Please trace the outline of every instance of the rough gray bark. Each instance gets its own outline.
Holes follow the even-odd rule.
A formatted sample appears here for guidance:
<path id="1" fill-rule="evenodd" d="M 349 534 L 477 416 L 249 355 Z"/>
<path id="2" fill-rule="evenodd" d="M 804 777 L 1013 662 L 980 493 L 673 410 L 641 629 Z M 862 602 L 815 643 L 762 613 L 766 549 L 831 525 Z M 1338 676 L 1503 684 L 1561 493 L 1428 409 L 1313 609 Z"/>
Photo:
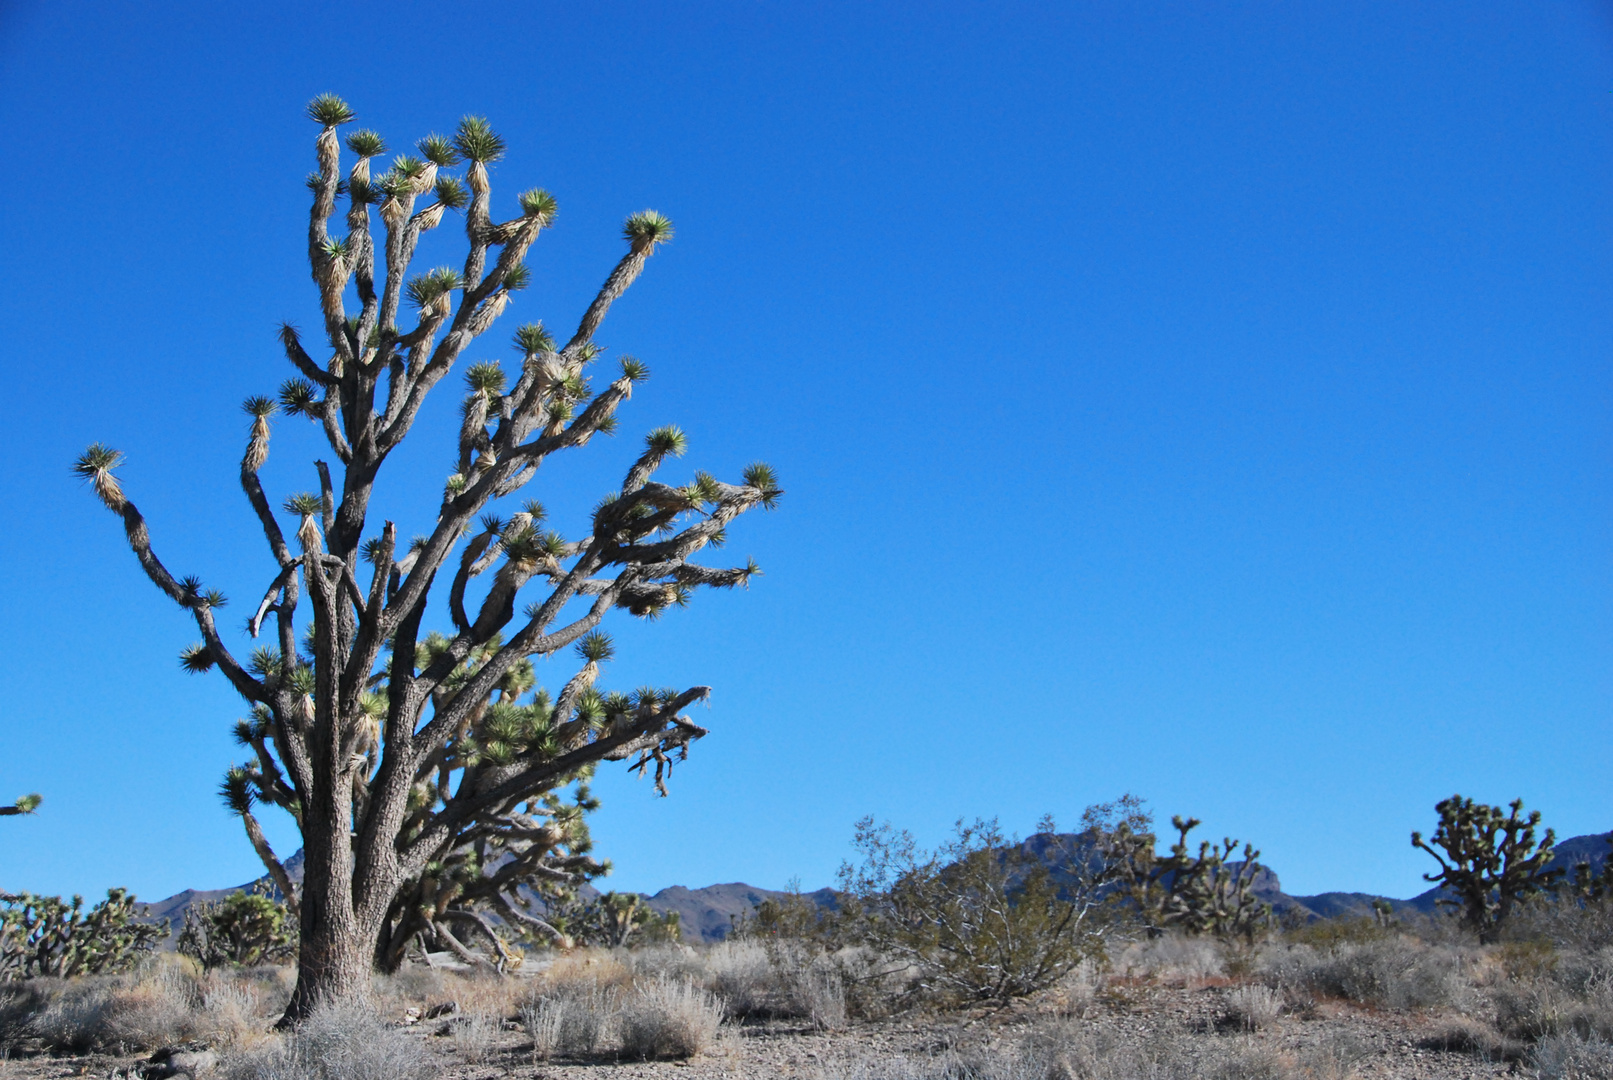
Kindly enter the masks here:
<path id="1" fill-rule="evenodd" d="M 458 943 L 447 921 L 466 922 L 466 898 L 508 909 L 516 874 L 574 876 L 590 870 L 577 810 L 556 795 L 603 760 L 628 760 L 662 784 L 673 761 L 706 732 L 681 715 L 707 688 L 603 696 L 592 686 L 611 647 L 597 627 L 613 608 L 653 616 L 699 588 L 744 585 L 757 568 L 712 569 L 690 561 L 738 515 L 781 495 L 768 467 L 754 464 L 737 485 L 700 474 L 683 488 L 653 482 L 653 471 L 684 448 L 677 428 L 654 431 L 620 487 L 598 506 L 579 540 L 541 531 L 542 509 L 532 503 L 507 516 L 494 507 L 523 488 L 548 458 L 614 429 L 615 413 L 647 371 L 634 359 L 597 395 L 587 384 L 595 330 L 672 229 L 658 213 L 634 214 L 623 227 L 628 249 L 563 349 L 534 323 L 516 332 L 522 370 L 507 393 L 501 373 L 473 367 L 459 443 L 443 456 L 458 463 L 426 534 L 404 545 L 391 521 L 366 542 L 369 500 L 389 455 L 407 436 L 428 394 L 526 283 L 525 255 L 555 212 L 547 192 L 524 192 L 519 217 L 494 224 L 487 165 L 502 155 L 502 141 L 477 117 L 463 120 L 452 142 L 433 136 L 376 178 L 368 164 L 384 147 L 372 132 L 348 137 L 359 162 L 342 177 L 337 127 L 353 119 L 345 104 L 327 96 L 309 105 L 319 124 L 308 251 L 330 358 L 317 363 L 288 324 L 280 343 L 300 377 L 245 406 L 253 419 L 239 475 L 276 565 L 247 627 L 255 638 L 273 619 L 272 644 L 241 663 L 224 643 L 213 618 L 224 597 L 172 576 L 154 552 L 144 519 L 115 479 L 120 454 L 97 443 L 75 467 L 123 522 L 130 546 L 152 582 L 193 616 L 203 639 L 181 657 L 189 671 L 220 670 L 253 709 L 236 736 L 254 755 L 226 797 L 277 880 L 285 876 L 251 814 L 256 801 L 292 812 L 305 842 L 299 975 L 286 1020 L 302 1017 L 321 999 L 365 995 L 373 964 L 394 965 L 417 932 Z M 281 411 L 319 421 L 337 464 L 315 463 L 320 490 L 288 499 L 290 541 L 259 482 L 274 413 Z M 462 268 L 406 277 L 419 234 L 464 207 L 468 252 Z M 534 689 L 530 661 L 576 645 L 586 663 L 554 698 Z M 451 632 L 422 638 L 428 597 L 448 595 Z M 347 234 L 335 240 L 327 227 L 345 194 Z M 405 297 L 419 312 L 411 330 L 398 329 Z M 464 185 L 442 171 L 468 160 Z M 370 208 L 377 208 L 385 236 L 371 237 Z M 522 591 L 537 595 L 517 616 Z"/>

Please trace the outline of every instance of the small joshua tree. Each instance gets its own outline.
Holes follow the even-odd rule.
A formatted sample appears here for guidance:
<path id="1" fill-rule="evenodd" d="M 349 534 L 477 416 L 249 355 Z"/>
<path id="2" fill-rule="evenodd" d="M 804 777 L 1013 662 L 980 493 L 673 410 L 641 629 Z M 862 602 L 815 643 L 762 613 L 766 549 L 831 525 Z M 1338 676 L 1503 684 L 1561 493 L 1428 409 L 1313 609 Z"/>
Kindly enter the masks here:
<path id="1" fill-rule="evenodd" d="M 1166 856 L 1158 856 L 1151 818 L 1141 799 L 1128 794 L 1117 801 L 1090 807 L 1083 819 L 1082 837 L 1109 868 L 1116 886 L 1113 897 L 1125 905 L 1151 936 L 1177 929 L 1190 935 L 1211 934 L 1218 937 L 1251 939 L 1270 920 L 1271 908 L 1251 892 L 1260 875 L 1259 852 L 1247 843 L 1236 860 L 1238 841 L 1228 837 L 1218 844 L 1202 841 L 1196 854 L 1190 852 L 1187 835 L 1203 822 L 1174 815 L 1171 821 L 1179 836 Z"/>
<path id="2" fill-rule="evenodd" d="M 615 609 L 652 617 L 704 588 L 747 584 L 756 566 L 714 570 L 690 561 L 748 509 L 773 506 L 781 493 L 769 467 L 752 464 L 737 485 L 700 473 L 681 487 L 653 481 L 655 470 L 686 449 L 681 430 L 661 427 L 572 539 L 548 528 L 538 502 L 503 509 L 551 457 L 614 430 L 617 410 L 649 372 L 630 356 L 599 392 L 588 381 L 601 322 L 674 229 L 655 211 L 632 214 L 622 230 L 628 248 L 564 344 L 534 321 L 514 332 L 518 374 L 485 359 L 466 369 L 461 424 L 439 505 L 425 508 L 425 532 L 408 543 L 391 521 L 370 532 L 368 508 L 385 463 L 410 432 L 428 396 L 530 281 L 524 258 L 555 215 L 555 199 L 539 188 L 520 193 L 516 217 L 494 221 L 489 171 L 506 144 L 483 118 L 466 117 L 451 138 L 430 135 L 376 176 L 370 164 L 386 147 L 374 131 L 352 132 L 345 144 L 356 160 L 343 176 L 338 129 L 355 118 L 345 102 L 327 94 L 308 107 L 319 128 L 307 249 L 321 310 L 320 348 L 311 351 L 291 325 L 279 340 L 298 377 L 244 405 L 251 422 L 239 478 L 274 560 L 267 587 L 245 622 L 254 638 L 273 615 L 271 644 L 239 660 L 215 622 L 225 597 L 168 570 L 155 553 L 145 520 L 114 476 L 121 454 L 97 443 L 75 465 L 122 524 L 146 576 L 193 617 L 202 639 L 181 656 L 189 671 L 220 670 L 253 709 L 236 733 L 252 757 L 225 779 L 225 797 L 300 919 L 299 971 L 286 1022 L 305 1017 L 319 1000 L 366 995 L 373 966 L 396 964 L 407 942 L 424 932 L 452 939 L 449 913 L 467 926 L 485 904 L 527 930 L 554 930 L 513 902 L 517 885 L 535 879 L 574 882 L 596 871 L 578 826 L 587 796 L 565 803 L 558 796 L 601 761 L 630 760 L 662 790 L 671 766 L 704 731 L 681 713 L 710 694 L 706 687 L 604 695 L 593 687 L 612 646 L 598 626 Z M 278 411 L 317 422 L 339 467 L 314 462 L 319 489 L 285 500 L 290 538 L 258 479 Z M 261 802 L 291 813 L 304 838 L 304 880 L 296 895 L 252 816 Z M 464 213 L 467 252 L 463 264 L 408 276 L 419 238 L 453 211 Z M 582 667 L 552 695 L 536 687 L 530 660 L 576 648 Z M 431 595 L 452 624 L 433 638 L 424 624 Z M 345 195 L 345 236 L 328 230 Z"/>
<path id="3" fill-rule="evenodd" d="M 11 805 L 0 805 L 0 816 L 7 816 L 27 814 L 33 813 L 42 801 L 42 797 L 36 793 L 23 796 Z"/>
<path id="4" fill-rule="evenodd" d="M 1547 868 L 1554 856 L 1555 834 L 1549 827 L 1537 845 L 1535 831 L 1541 817 L 1539 810 L 1521 818 L 1522 799 L 1512 801 L 1505 812 L 1501 807 L 1479 804 L 1458 794 L 1435 804 L 1440 821 L 1429 843 L 1415 830 L 1411 835 L 1412 844 L 1434 857 L 1440 866 L 1439 873 L 1424 875 L 1425 880 L 1441 884 L 1454 898 L 1441 898 L 1437 903 L 1460 910 L 1462 923 L 1477 934 L 1482 943 L 1494 943 L 1518 900 L 1554 888 L 1561 876 L 1561 870 Z"/>
<path id="5" fill-rule="evenodd" d="M 297 939 L 296 915 L 281 900 L 277 900 L 268 886 L 261 885 L 248 892 L 236 892 L 219 901 L 194 904 L 186 910 L 184 922 L 176 943 L 178 952 L 192 957 L 209 969 L 229 964 L 248 966 L 285 961 L 295 955 Z"/>

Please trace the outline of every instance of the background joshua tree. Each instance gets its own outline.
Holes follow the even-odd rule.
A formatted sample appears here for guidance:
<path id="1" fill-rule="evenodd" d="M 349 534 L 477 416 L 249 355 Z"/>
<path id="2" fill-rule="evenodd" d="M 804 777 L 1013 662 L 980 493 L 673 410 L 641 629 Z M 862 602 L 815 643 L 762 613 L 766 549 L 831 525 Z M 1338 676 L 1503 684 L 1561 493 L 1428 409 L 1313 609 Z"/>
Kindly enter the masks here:
<path id="1" fill-rule="evenodd" d="M 0 805 L 0 816 L 7 816 L 27 814 L 31 813 L 42 803 L 42 798 L 39 794 L 35 793 L 20 797 L 13 805 Z"/>
<path id="2" fill-rule="evenodd" d="M 1557 885 L 1563 871 L 1547 868 L 1554 856 L 1555 834 L 1549 827 L 1537 847 L 1534 833 L 1542 815 L 1537 811 L 1521 818 L 1522 799 L 1511 802 L 1506 813 L 1501 807 L 1484 805 L 1458 795 L 1435 804 L 1440 821 L 1428 844 L 1419 832 L 1412 832 L 1411 843 L 1434 857 L 1441 867 L 1437 874 L 1424 874 L 1425 880 L 1442 884 L 1455 897 L 1437 902 L 1460 910 L 1463 923 L 1486 944 L 1499 940 L 1500 930 L 1519 900 Z"/>
<path id="3" fill-rule="evenodd" d="M 616 412 L 648 371 L 631 357 L 597 394 L 587 375 L 601 353 L 592 338 L 609 310 L 672 232 L 671 222 L 651 210 L 629 216 L 623 230 L 628 249 L 563 345 L 533 322 L 514 333 L 520 364 L 512 379 L 491 361 L 471 366 L 451 475 L 421 537 L 401 544 L 392 521 L 367 535 L 369 502 L 384 463 L 409 433 L 428 395 L 527 283 L 526 252 L 555 215 L 555 199 L 540 189 L 520 193 L 516 217 L 494 221 L 488 167 L 502 156 L 505 143 L 482 118 L 465 118 L 452 138 L 428 136 L 377 176 L 370 166 L 386 145 L 370 130 L 347 136 L 354 162 L 343 176 L 338 128 L 355 119 L 345 102 L 327 94 L 308 106 L 319 128 L 307 249 L 322 314 L 318 362 L 288 324 L 279 339 L 298 376 L 281 386 L 278 409 L 320 423 L 338 468 L 315 462 L 319 492 L 289 498 L 290 540 L 259 481 L 277 403 L 263 396 L 244 403 L 252 422 L 239 476 L 275 563 L 247 627 L 255 637 L 273 615 L 271 644 L 242 661 L 226 646 L 215 620 L 225 598 L 192 578 L 175 578 L 155 554 L 145 521 L 114 477 L 120 454 L 97 443 L 75 465 L 123 524 L 131 547 L 150 580 L 193 616 L 203 639 L 181 657 L 190 671 L 218 668 L 253 709 L 237 732 L 254 756 L 226 779 L 226 793 L 281 888 L 291 893 L 251 814 L 257 800 L 287 808 L 302 831 L 306 862 L 299 896 L 299 973 L 286 1020 L 301 1018 L 321 999 L 365 995 L 373 966 L 397 956 L 397 944 L 478 889 L 495 907 L 506 890 L 455 868 L 472 857 L 495 883 L 512 863 L 521 873 L 587 873 L 569 809 L 555 795 L 601 760 L 632 760 L 661 786 L 671 765 L 703 731 L 680 713 L 709 694 L 707 687 L 607 696 L 592 688 L 611 646 L 596 628 L 613 608 L 649 616 L 686 601 L 697 587 L 747 584 L 756 566 L 714 570 L 689 561 L 747 509 L 773 506 L 781 493 L 768 466 L 751 465 L 737 485 L 700 473 L 680 488 L 651 480 L 656 468 L 685 449 L 676 427 L 653 431 L 618 489 L 607 494 L 572 540 L 545 529 L 541 506 L 496 509 L 524 487 L 548 458 L 614 429 Z M 463 211 L 468 249 L 462 266 L 407 276 L 419 237 L 452 211 Z M 585 663 L 553 697 L 533 691 L 528 660 L 578 647 Z M 423 615 L 440 575 L 438 602 L 453 623 L 439 638 L 423 637 Z M 345 195 L 344 236 L 328 229 Z M 445 906 L 439 902 L 445 880 L 461 891 Z"/>

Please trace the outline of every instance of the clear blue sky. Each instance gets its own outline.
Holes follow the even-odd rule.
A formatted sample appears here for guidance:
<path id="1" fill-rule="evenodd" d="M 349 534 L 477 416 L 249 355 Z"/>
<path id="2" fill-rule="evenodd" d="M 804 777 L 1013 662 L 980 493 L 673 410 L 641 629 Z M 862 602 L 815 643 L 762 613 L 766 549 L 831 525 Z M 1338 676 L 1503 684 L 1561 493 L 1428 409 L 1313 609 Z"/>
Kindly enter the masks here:
<path id="1" fill-rule="evenodd" d="M 622 618 L 606 686 L 712 684 L 711 734 L 674 775 L 671 799 L 609 770 L 595 833 L 622 889 L 721 881 L 829 883 L 859 815 L 887 817 L 934 841 L 957 815 L 998 815 L 1016 831 L 1128 790 L 1257 844 L 1291 891 L 1419 892 L 1424 860 L 1406 839 L 1453 790 L 1494 802 L 1521 795 L 1564 835 L 1608 829 L 1613 652 L 1610 349 L 1613 325 L 1613 13 L 1593 3 L 1021 4 L 82 4 L 0 4 L 0 103 L 13 177 L 1 224 L 4 425 L 0 432 L 0 644 L 10 676 L 0 703 L 0 794 L 45 793 L 39 816 L 0 822 L 0 886 L 58 892 L 129 885 L 148 898 L 255 877 L 255 857 L 214 795 L 242 706 L 218 676 L 186 677 L 175 658 L 195 633 L 139 573 L 116 522 L 67 472 L 93 439 L 128 453 L 122 476 L 170 565 L 230 594 L 240 619 L 271 574 L 235 477 L 247 425 L 237 403 L 289 376 L 272 335 L 279 319 L 317 324 L 303 248 L 314 133 L 305 100 L 335 90 L 396 146 L 485 112 L 512 147 L 493 175 L 498 199 L 539 184 L 557 194 L 561 216 L 530 257 L 535 283 L 504 318 L 571 326 L 618 253 L 622 217 L 654 206 L 679 228 L 599 336 L 655 372 L 623 413 L 623 434 L 548 470 L 534 490 L 572 531 L 653 426 L 676 421 L 692 436 L 684 470 L 772 462 L 788 493 L 778 513 L 745 519 L 727 550 L 766 569 L 749 593 L 711 595 L 653 625 Z M 440 397 L 375 511 L 416 532 L 451 454 L 455 401 Z M 266 479 L 277 499 L 311 485 L 314 432 L 282 418 Z M 499 330 L 470 359 L 506 357 Z"/>

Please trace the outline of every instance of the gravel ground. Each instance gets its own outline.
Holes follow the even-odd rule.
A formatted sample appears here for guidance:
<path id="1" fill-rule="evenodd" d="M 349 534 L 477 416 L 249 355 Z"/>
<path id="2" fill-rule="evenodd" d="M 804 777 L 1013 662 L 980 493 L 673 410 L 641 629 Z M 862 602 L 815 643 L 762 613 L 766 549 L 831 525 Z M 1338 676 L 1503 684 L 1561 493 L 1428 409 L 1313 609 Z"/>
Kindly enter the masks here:
<path id="1" fill-rule="evenodd" d="M 1452 1080 L 1518 1074 L 1516 1064 L 1485 1061 L 1471 1054 L 1430 1048 L 1422 1044 L 1450 1022 L 1450 1016 L 1380 1012 L 1326 1002 L 1300 1015 L 1284 1015 L 1256 1034 L 1221 1032 L 1216 1021 L 1225 1014 L 1225 988 L 1194 989 L 1139 988 L 1087 1006 L 1079 1016 L 1056 1016 L 1049 1006 L 1028 1005 L 998 1012 L 908 1016 L 821 1034 L 782 1024 L 726 1025 L 715 1045 L 691 1061 L 635 1062 L 609 1059 L 534 1061 L 531 1042 L 519 1025 L 508 1023 L 494 1037 L 483 1061 L 471 1064 L 456 1056 L 453 1021 L 426 1021 L 407 1030 L 430 1050 L 434 1075 L 445 1080 L 494 1080 L 511 1076 L 547 1080 L 622 1080 L 658 1077 L 683 1079 L 796 1077 L 812 1080 L 876 1080 L 920 1074 L 950 1054 L 955 1061 L 1008 1050 L 1039 1031 L 1063 1030 L 1136 1047 L 1174 1046 L 1189 1059 L 1241 1052 L 1279 1063 L 1277 1071 L 1234 1072 L 1238 1075 L 1314 1077 L 1318 1080 L 1376 1079 Z M 19 1080 L 121 1074 L 141 1059 L 100 1056 L 31 1058 L 0 1062 L 0 1079 Z M 1314 1065 L 1318 1048 L 1344 1048 L 1345 1067 L 1325 1077 Z"/>

